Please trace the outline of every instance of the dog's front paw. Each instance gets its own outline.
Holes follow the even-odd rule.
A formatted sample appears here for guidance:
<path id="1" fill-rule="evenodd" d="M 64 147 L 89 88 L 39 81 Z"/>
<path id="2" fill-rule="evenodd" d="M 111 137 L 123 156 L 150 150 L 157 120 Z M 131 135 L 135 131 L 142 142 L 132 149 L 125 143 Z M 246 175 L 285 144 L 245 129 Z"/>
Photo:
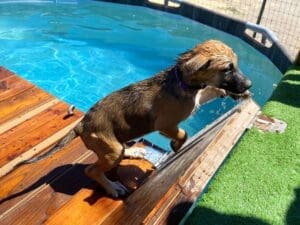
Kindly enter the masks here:
<path id="1" fill-rule="evenodd" d="M 128 158 L 135 159 L 141 159 L 145 158 L 146 152 L 147 151 L 143 148 L 142 147 L 132 146 L 132 147 L 125 149 L 125 151 L 124 156 Z"/>
<path id="2" fill-rule="evenodd" d="M 180 149 L 187 139 L 188 137 L 187 133 L 185 131 L 185 135 L 183 139 L 179 140 L 172 140 L 170 143 L 170 145 L 173 151 L 177 153 L 177 151 L 178 153 Z"/>
<path id="3" fill-rule="evenodd" d="M 219 97 L 222 98 L 226 97 L 228 95 L 227 91 L 223 89 L 219 89 Z"/>
<path id="4" fill-rule="evenodd" d="M 113 197 L 114 198 L 116 198 L 124 196 L 128 194 L 129 192 L 129 190 L 122 184 L 118 181 L 112 182 L 111 180 L 110 185 L 111 183 L 111 189 L 107 190 L 106 189 L 107 194 Z"/>
<path id="5" fill-rule="evenodd" d="M 252 93 L 248 90 L 246 91 L 242 94 L 241 98 L 246 99 L 252 97 Z"/>
<path id="6" fill-rule="evenodd" d="M 182 145 L 183 144 L 181 144 L 177 141 L 172 140 L 170 143 L 171 148 L 174 152 L 178 152 L 180 148 Z"/>

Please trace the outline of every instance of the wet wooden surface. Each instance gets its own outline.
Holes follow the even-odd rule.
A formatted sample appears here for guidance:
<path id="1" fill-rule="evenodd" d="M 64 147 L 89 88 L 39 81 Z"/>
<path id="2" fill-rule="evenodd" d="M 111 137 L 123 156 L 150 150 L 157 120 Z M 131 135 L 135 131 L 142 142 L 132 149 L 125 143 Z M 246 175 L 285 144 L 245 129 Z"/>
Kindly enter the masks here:
<path id="1" fill-rule="evenodd" d="M 104 224 L 109 225 L 116 224 L 120 225 L 149 224 L 168 224 L 172 218 L 179 221 L 175 209 L 179 209 L 182 215 L 190 206 L 183 202 L 192 202 L 199 195 L 236 142 L 250 123 L 258 110 L 257 104 L 250 100 L 238 110 L 202 133 L 197 140 L 185 150 L 174 156 L 161 168 L 155 171 L 152 164 L 145 160 L 123 160 L 120 166 L 108 175 L 113 179 L 118 179 L 133 192 L 126 199 L 110 199 L 98 185 L 84 175 L 84 167 L 96 160 L 95 155 L 86 149 L 81 140 L 77 138 L 51 157 L 36 163 L 21 166 L 6 174 L 13 165 L 24 158 L 29 158 L 48 150 L 70 129 L 79 121 L 83 114 L 77 110 L 74 117 L 65 118 L 68 105 L 0 66 L 0 225 L 14 224 L 48 224 L 69 225 Z"/>
<path id="2" fill-rule="evenodd" d="M 167 193 L 163 196 L 143 222 L 143 224 L 152 225 L 159 225 L 176 224 L 176 221 L 180 221 L 205 188 L 206 186 L 232 149 L 242 135 L 244 130 L 251 124 L 256 115 L 259 111 L 259 106 L 251 100 L 246 100 L 237 111 L 223 122 L 222 127 L 214 136 L 207 147 L 203 150 L 202 154 L 198 155 L 188 168 L 184 171 L 180 175 L 169 189 Z"/>
<path id="3" fill-rule="evenodd" d="M 96 161 L 96 156 L 85 148 L 79 137 L 75 139 L 63 149 L 45 160 L 13 169 L 11 173 L 5 174 L 17 162 L 25 158 L 29 158 L 48 150 L 84 115 L 76 110 L 74 116 L 65 118 L 69 105 L 42 90 L 2 67 L 0 67 L 0 194 L 0 225 L 15 224 L 32 224 L 55 223 L 76 224 L 89 218 L 88 224 L 93 224 L 111 214 L 121 201 L 107 197 L 100 187 L 84 175 L 84 168 L 90 163 Z M 113 179 L 121 179 L 123 183 L 133 190 L 153 171 L 153 165 L 145 160 L 123 160 L 119 168 L 110 175 Z M 72 212 L 65 217 L 65 209 L 79 207 L 76 211 L 84 210 L 88 217 Z"/>

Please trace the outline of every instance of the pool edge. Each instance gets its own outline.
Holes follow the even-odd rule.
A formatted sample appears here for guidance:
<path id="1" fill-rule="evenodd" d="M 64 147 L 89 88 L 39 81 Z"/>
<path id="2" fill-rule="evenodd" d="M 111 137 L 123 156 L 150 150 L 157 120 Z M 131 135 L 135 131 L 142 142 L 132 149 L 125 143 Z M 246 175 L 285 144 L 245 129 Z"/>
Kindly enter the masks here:
<path id="1" fill-rule="evenodd" d="M 283 73 L 292 65 L 292 58 L 285 48 L 280 42 L 279 40 L 272 40 L 273 43 L 271 47 L 267 47 L 263 45 L 257 41 L 246 34 L 245 31 L 248 29 L 252 29 L 248 22 L 230 17 L 196 5 L 184 1 L 180 1 L 180 7 L 173 7 L 156 4 L 150 2 L 146 0 L 114 0 L 116 1 L 108 0 L 93 0 L 97 1 L 117 3 L 133 5 L 146 7 L 157 10 L 180 15 L 201 23 L 217 29 L 235 36 L 239 38 L 247 43 L 263 54 Z M 268 29 L 262 27 L 260 28 L 268 31 L 272 34 L 272 31 Z"/>

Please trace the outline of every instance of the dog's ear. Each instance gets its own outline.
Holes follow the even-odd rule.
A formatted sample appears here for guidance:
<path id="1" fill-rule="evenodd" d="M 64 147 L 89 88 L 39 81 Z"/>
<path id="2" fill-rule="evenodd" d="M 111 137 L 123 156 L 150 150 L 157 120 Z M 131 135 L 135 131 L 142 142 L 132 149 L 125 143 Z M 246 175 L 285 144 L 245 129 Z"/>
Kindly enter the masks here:
<path id="1" fill-rule="evenodd" d="M 208 69 L 211 63 L 211 59 L 210 59 L 207 57 L 199 54 L 195 55 L 192 54 L 192 52 L 187 52 L 183 54 L 182 54 L 179 60 L 180 66 L 182 70 L 189 74 L 192 74 L 198 72 L 196 71 L 204 70 Z"/>
<path id="2" fill-rule="evenodd" d="M 190 67 L 191 70 L 197 71 L 204 70 L 208 69 L 211 63 L 211 60 L 208 58 L 201 55 L 197 55 L 195 56 L 186 62 L 186 66 L 189 67 Z"/>

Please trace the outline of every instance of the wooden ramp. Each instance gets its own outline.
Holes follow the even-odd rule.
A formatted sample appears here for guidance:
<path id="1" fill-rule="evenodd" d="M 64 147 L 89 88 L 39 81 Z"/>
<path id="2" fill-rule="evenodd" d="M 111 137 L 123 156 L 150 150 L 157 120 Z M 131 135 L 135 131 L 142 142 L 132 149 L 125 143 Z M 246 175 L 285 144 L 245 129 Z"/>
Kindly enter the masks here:
<path id="1" fill-rule="evenodd" d="M 85 176 L 83 172 L 86 165 L 96 160 L 92 152 L 87 151 L 80 139 L 76 138 L 62 150 L 56 153 L 51 157 L 37 163 L 21 166 L 11 171 L 18 162 L 46 151 L 70 130 L 83 116 L 82 112 L 76 111 L 74 116 L 65 118 L 68 105 L 24 80 L 0 66 L 0 225 L 13 224 L 47 224 L 70 225 L 105 224 L 109 225 L 116 224 L 132 225 L 137 224 L 169 224 L 170 218 L 178 222 L 178 212 L 174 214 L 174 208 L 180 206 L 182 202 L 193 202 L 203 189 L 239 138 L 258 112 L 259 108 L 251 99 L 245 102 L 229 116 L 225 116 L 203 132 L 199 134 L 197 138 L 189 143 L 179 154 L 173 155 L 159 168 L 154 170 L 153 165 L 146 160 L 123 160 L 120 166 L 109 175 L 114 179 L 119 179 L 133 192 L 125 199 L 115 200 L 105 196 L 102 190 L 92 181 Z M 181 207 L 179 212 L 185 212 L 189 207 Z"/>

